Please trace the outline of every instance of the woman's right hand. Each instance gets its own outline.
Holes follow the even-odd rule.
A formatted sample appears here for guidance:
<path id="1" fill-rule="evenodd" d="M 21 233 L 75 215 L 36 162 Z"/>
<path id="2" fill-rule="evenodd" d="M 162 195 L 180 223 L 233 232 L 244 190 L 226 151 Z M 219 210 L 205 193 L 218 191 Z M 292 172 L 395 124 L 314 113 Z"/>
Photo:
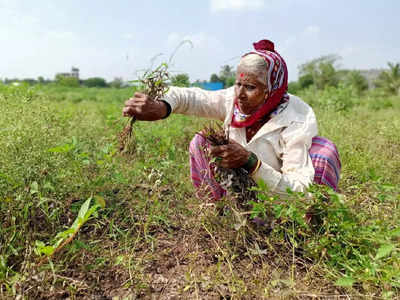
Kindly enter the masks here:
<path id="1" fill-rule="evenodd" d="M 134 117 L 138 120 L 148 121 L 152 121 L 159 120 L 166 116 L 168 111 L 165 103 L 161 101 L 156 101 L 152 99 L 147 95 L 139 92 L 135 92 L 134 96 L 126 101 L 122 111 L 124 117 Z"/>

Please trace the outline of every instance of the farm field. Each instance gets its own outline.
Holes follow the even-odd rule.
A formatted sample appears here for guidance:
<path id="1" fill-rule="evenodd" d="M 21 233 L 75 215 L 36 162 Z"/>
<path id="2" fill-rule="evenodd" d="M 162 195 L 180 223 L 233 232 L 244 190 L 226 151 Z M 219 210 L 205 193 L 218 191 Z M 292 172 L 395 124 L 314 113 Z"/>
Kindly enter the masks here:
<path id="1" fill-rule="evenodd" d="M 194 134 L 208 124 L 208 120 L 178 115 L 156 122 L 136 122 L 133 129 L 135 139 L 127 153 L 119 154 L 117 136 L 128 120 L 121 117 L 123 102 L 133 93 L 132 89 L 71 88 L 52 86 L 7 86 L 0 84 L 0 298 L 39 299 L 136 299 L 172 299 L 263 299 L 282 297 L 296 299 L 348 296 L 353 298 L 392 299 L 400 295 L 400 98 L 371 91 L 358 97 L 346 88 L 316 92 L 309 89 L 298 96 L 314 107 L 318 119 L 320 134 L 336 142 L 342 161 L 342 171 L 338 195 L 320 187 L 311 187 L 312 199 L 297 193 L 279 199 L 260 185 L 258 202 L 248 205 L 247 212 L 231 198 L 216 204 L 205 203 L 196 198 L 189 176 L 188 145 Z M 266 229 L 252 224 L 251 219 L 254 215 L 268 217 L 272 225 Z M 317 213 L 316 224 L 304 224 L 303 215 L 311 208 Z M 83 204 L 90 205 L 87 211 L 82 210 Z"/>

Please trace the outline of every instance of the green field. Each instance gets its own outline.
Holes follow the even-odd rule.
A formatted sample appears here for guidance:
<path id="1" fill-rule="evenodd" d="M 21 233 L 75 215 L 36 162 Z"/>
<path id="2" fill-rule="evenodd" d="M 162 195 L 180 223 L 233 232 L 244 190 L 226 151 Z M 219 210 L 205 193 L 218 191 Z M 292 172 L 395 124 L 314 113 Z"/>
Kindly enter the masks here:
<path id="1" fill-rule="evenodd" d="M 208 124 L 207 120 L 177 115 L 155 123 L 137 122 L 134 126 L 134 138 L 129 153 L 119 154 L 117 135 L 128 121 L 120 116 L 123 103 L 134 92 L 130 89 L 68 88 L 52 86 L 14 87 L 0 85 L 0 298 L 38 299 L 42 298 L 61 299 L 154 298 L 212 299 L 269 298 L 277 297 L 304 298 L 345 295 L 355 298 L 400 298 L 400 96 L 386 96 L 375 89 L 360 96 L 343 87 L 322 91 L 308 90 L 299 95 L 314 107 L 319 121 L 320 135 L 327 137 L 337 144 L 342 160 L 342 174 L 338 195 L 319 187 L 312 187 L 313 199 L 297 193 L 280 200 L 261 186 L 258 203 L 253 203 L 248 211 L 238 207 L 234 200 L 227 199 L 216 205 L 207 204 L 196 198 L 189 178 L 188 145 L 194 134 Z M 251 215 L 263 215 L 266 210 L 274 225 L 269 231 L 251 224 Z M 81 207 L 90 198 L 93 210 L 86 223 L 80 218 L 80 228 L 72 227 Z M 302 216 L 311 207 L 319 212 L 317 225 L 305 225 Z M 74 228 L 77 234 L 53 256 L 45 257 L 71 235 Z"/>

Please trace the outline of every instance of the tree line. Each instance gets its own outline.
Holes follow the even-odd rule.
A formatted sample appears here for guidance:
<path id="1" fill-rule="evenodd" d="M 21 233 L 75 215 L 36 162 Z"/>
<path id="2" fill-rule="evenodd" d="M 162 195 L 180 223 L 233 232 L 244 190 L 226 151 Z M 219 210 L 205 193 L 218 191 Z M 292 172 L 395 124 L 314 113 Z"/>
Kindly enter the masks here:
<path id="1" fill-rule="evenodd" d="M 389 94 L 400 94 L 400 64 L 388 62 L 388 69 L 382 70 L 374 80 L 370 83 L 358 70 L 347 70 L 339 69 L 337 64 L 340 58 L 336 55 L 328 55 L 314 59 L 299 66 L 299 77 L 297 81 L 289 82 L 288 91 L 295 94 L 303 90 L 311 88 L 319 90 L 323 90 L 330 87 L 350 86 L 355 89 L 359 94 L 371 88 L 380 88 Z M 89 87 L 104 87 L 120 88 L 128 85 L 119 77 L 108 83 L 104 78 L 98 77 L 94 77 L 83 80 L 73 77 L 68 77 L 58 74 L 54 80 L 44 79 L 41 75 L 36 79 L 29 78 L 23 79 L 10 79 L 6 78 L 2 83 L 7 84 L 15 82 L 23 82 L 30 85 L 39 84 L 50 84 L 52 83 L 63 86 L 74 87 L 84 86 Z M 219 74 L 213 73 L 210 77 L 209 82 L 219 82 L 223 83 L 223 87 L 227 88 L 234 85 L 235 81 L 236 70 L 231 65 L 225 65 L 221 67 Z M 183 73 L 174 75 L 169 79 L 172 86 L 187 87 L 198 84 L 203 82 L 198 80 L 192 83 L 191 82 L 188 74 Z"/>

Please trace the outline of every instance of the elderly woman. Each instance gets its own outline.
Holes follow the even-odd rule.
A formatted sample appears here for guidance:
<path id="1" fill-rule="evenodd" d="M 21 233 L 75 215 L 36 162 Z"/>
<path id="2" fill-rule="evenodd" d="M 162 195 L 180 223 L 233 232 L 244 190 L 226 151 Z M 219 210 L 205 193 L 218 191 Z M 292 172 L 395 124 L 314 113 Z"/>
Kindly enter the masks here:
<path id="1" fill-rule="evenodd" d="M 262 179 L 272 192 L 284 193 L 289 189 L 293 191 L 304 191 L 312 182 L 327 185 L 336 190 L 341 166 L 338 153 L 334 144 L 327 139 L 317 136 L 317 124 L 314 112 L 307 104 L 297 97 L 287 93 L 288 75 L 286 63 L 274 48 L 274 44 L 267 39 L 254 43 L 255 50 L 242 56 L 236 72 L 236 81 L 234 87 L 219 91 L 205 91 L 198 88 L 180 88 L 172 87 L 162 101 L 154 101 L 144 94 L 135 93 L 134 97 L 126 101 L 123 111 L 123 116 L 134 116 L 139 120 L 151 121 L 166 118 L 171 112 L 206 117 L 223 121 L 225 130 L 229 131 L 229 144 L 221 146 L 209 146 L 201 134 L 194 137 L 189 147 L 192 181 L 197 188 L 206 187 L 212 199 L 217 200 L 225 195 L 225 191 L 214 179 L 208 152 L 217 159 L 220 166 L 227 168 L 244 168 L 256 180 Z"/>

